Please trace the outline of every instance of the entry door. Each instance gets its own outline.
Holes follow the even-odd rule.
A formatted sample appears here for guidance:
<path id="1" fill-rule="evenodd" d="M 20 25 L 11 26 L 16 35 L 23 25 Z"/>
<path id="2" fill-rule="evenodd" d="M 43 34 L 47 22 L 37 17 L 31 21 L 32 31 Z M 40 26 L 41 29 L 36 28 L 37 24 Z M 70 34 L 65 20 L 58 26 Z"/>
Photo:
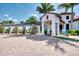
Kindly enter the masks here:
<path id="1" fill-rule="evenodd" d="M 69 30 L 69 24 L 66 24 L 66 30 Z"/>
<path id="2" fill-rule="evenodd" d="M 57 34 L 58 27 L 57 25 L 59 24 L 55 23 L 55 32 L 57 36 L 58 32 Z"/>
<path id="3" fill-rule="evenodd" d="M 62 23 L 60 26 L 60 34 L 62 31 Z"/>

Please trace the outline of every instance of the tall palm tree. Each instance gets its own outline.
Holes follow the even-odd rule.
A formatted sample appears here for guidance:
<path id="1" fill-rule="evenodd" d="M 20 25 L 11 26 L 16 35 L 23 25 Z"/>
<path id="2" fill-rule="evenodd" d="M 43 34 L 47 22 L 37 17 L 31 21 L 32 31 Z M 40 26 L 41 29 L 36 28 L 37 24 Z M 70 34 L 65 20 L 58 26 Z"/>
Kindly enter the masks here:
<path id="1" fill-rule="evenodd" d="M 77 3 L 63 3 L 58 6 L 60 8 L 65 8 L 65 12 L 67 12 L 68 9 L 71 9 L 71 14 L 72 12 L 71 17 L 72 20 L 71 21 L 71 29 L 74 29 L 72 28 L 73 24 L 72 26 L 73 20 L 74 14 L 73 16 L 74 11 L 73 11 L 75 6 L 79 4 Z"/>
<path id="2" fill-rule="evenodd" d="M 41 13 L 45 14 L 50 12 L 54 10 L 55 10 L 53 5 L 49 3 L 41 3 L 40 6 L 37 7 L 36 10 L 37 11 L 40 13 Z"/>
<path id="3" fill-rule="evenodd" d="M 71 20 L 72 18 L 71 23 L 71 29 L 74 29 L 72 28 L 73 26 L 72 22 L 73 24 L 74 14 L 73 16 L 74 11 L 73 11 L 75 6 L 79 4 L 77 3 L 69 3 L 71 10 L 72 15 L 71 16 Z"/>
<path id="4" fill-rule="evenodd" d="M 67 3 L 63 3 L 59 5 L 58 8 L 60 9 L 64 8 L 66 13 L 70 7 L 71 6 Z"/>
<path id="5" fill-rule="evenodd" d="M 41 14 L 46 15 L 44 14 L 49 13 L 55 10 L 54 7 L 55 6 L 50 3 L 42 3 L 36 8 L 36 12 L 37 11 Z M 40 19 L 41 20 L 41 18 L 44 16 L 41 16 Z M 41 21 L 39 22 L 41 23 Z"/>

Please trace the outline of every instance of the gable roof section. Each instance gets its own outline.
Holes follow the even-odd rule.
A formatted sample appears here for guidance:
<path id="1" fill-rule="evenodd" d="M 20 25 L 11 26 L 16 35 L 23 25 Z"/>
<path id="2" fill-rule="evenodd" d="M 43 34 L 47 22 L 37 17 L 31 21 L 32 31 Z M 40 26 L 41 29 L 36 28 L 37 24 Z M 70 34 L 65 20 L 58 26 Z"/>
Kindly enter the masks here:
<path id="1" fill-rule="evenodd" d="M 61 16 L 59 14 L 55 13 L 50 13 L 48 14 L 53 14 L 57 16 L 61 22 L 65 23 L 62 19 L 61 21 Z M 42 19 L 45 15 L 45 14 L 41 16 L 40 19 L 41 21 Z"/>
<path id="2" fill-rule="evenodd" d="M 78 16 L 74 17 L 73 23 L 75 21 L 79 21 L 79 16 Z M 70 20 L 69 22 L 71 22 Z"/>
<path id="3" fill-rule="evenodd" d="M 65 11 L 64 13 L 60 13 L 59 15 L 62 15 L 69 14 L 67 15 L 71 14 L 75 15 L 75 13 L 68 12 L 66 13 Z"/>
<path id="4" fill-rule="evenodd" d="M 50 13 L 48 14 L 53 14 L 60 18 L 62 17 L 58 14 L 56 13 Z"/>

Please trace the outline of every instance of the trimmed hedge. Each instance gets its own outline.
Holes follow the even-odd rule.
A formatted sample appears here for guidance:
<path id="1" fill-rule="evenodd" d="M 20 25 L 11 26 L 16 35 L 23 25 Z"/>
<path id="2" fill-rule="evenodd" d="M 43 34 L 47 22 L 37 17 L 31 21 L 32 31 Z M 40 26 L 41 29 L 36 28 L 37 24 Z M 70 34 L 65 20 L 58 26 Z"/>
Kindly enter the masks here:
<path id="1" fill-rule="evenodd" d="M 67 33 L 71 35 L 79 35 L 79 30 L 67 30 Z"/>
<path id="2" fill-rule="evenodd" d="M 36 34 L 38 32 L 38 28 L 35 26 L 34 25 L 31 29 L 31 34 Z"/>
<path id="3" fill-rule="evenodd" d="M 10 29 L 6 29 L 5 32 L 5 33 L 9 33 L 10 31 Z"/>
<path id="4" fill-rule="evenodd" d="M 3 33 L 4 28 L 0 28 L 0 33 Z"/>

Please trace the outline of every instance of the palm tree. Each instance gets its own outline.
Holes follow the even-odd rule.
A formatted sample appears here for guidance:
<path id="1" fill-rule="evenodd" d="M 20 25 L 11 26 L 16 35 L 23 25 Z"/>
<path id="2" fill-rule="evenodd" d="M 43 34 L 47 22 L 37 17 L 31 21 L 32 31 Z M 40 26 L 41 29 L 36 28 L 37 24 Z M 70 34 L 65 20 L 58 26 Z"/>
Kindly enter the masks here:
<path id="1" fill-rule="evenodd" d="M 14 24 L 14 21 L 10 20 L 4 20 L 0 23 L 5 24 Z"/>
<path id="2" fill-rule="evenodd" d="M 50 3 L 41 3 L 36 9 L 36 11 L 40 12 L 39 13 L 44 15 L 51 12 L 55 10 L 54 7 L 55 6 Z M 41 20 L 41 18 L 44 16 L 41 16 L 40 19 Z M 41 23 L 41 21 L 39 22 Z"/>
<path id="3" fill-rule="evenodd" d="M 74 11 L 73 11 L 75 6 L 79 4 L 77 3 L 63 3 L 58 6 L 60 8 L 65 8 L 65 12 L 67 12 L 68 9 L 72 9 L 71 10 L 72 15 L 71 13 L 71 20 L 72 18 L 71 23 L 71 30 L 72 28 L 73 19 L 74 15 L 73 16 Z"/>
<path id="4" fill-rule="evenodd" d="M 48 13 L 54 10 L 55 10 L 53 5 L 49 3 L 41 3 L 40 6 L 37 7 L 36 11 L 40 12 L 38 13 L 43 13 L 44 14 Z"/>
<path id="5" fill-rule="evenodd" d="M 27 19 L 25 23 L 27 24 L 31 24 L 29 25 L 33 24 L 32 25 L 31 32 L 32 30 L 31 34 L 35 34 L 36 32 L 35 33 L 36 28 L 35 24 L 38 22 L 36 18 L 37 17 L 32 16 L 28 19 Z"/>
<path id="6" fill-rule="evenodd" d="M 63 3 L 58 6 L 59 9 L 64 8 L 66 13 L 70 7 L 71 6 L 67 3 Z"/>
<path id="7" fill-rule="evenodd" d="M 71 29 L 74 29 L 72 28 L 73 24 L 72 23 L 73 23 L 74 15 L 73 16 L 74 11 L 73 11 L 75 6 L 79 4 L 77 3 L 69 3 L 71 10 L 72 15 L 71 16 L 71 20 L 72 18 L 71 22 Z"/>
<path id="8" fill-rule="evenodd" d="M 38 22 L 36 18 L 37 17 L 32 16 L 30 18 L 29 16 L 29 20 L 28 18 L 25 23 L 28 24 L 34 24 Z"/>
<path id="9" fill-rule="evenodd" d="M 24 21 L 20 21 L 20 24 L 25 24 L 25 22 Z"/>

